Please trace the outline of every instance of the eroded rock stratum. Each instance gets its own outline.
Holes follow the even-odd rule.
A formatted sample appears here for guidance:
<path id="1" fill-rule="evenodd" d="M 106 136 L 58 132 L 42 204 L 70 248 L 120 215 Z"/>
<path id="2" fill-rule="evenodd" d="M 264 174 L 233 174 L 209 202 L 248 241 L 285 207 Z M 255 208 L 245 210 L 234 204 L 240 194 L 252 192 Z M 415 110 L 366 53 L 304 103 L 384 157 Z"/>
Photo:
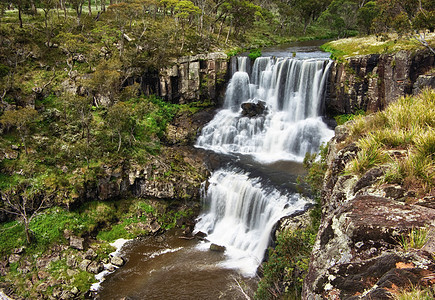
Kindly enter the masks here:
<path id="1" fill-rule="evenodd" d="M 435 246 L 435 210 L 433 206 L 434 199 L 430 196 L 419 199 L 410 191 L 405 190 L 400 185 L 381 184 L 376 180 L 384 173 L 382 167 L 371 169 L 361 176 L 343 174 L 346 165 L 357 155 L 359 148 L 354 144 L 344 146 L 343 141 L 346 134 L 346 128 L 338 126 L 336 130 L 336 136 L 331 142 L 328 157 L 328 170 L 325 176 L 322 198 L 323 216 L 312 254 L 309 270 L 304 282 L 302 299 L 390 299 L 393 292 L 412 286 L 432 286 L 435 282 L 435 263 L 433 257 Z M 427 243 L 420 249 L 404 248 L 401 242 L 410 232 L 422 228 L 428 232 Z"/>

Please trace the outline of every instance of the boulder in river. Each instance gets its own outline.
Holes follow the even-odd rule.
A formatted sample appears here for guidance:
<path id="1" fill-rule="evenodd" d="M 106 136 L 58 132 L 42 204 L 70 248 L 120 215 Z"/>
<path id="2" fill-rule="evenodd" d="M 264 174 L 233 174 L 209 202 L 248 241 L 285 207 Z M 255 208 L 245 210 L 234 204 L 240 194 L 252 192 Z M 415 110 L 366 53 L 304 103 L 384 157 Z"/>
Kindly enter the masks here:
<path id="1" fill-rule="evenodd" d="M 226 248 L 225 246 L 221 246 L 213 243 L 210 245 L 210 249 L 211 251 L 220 252 L 225 252 Z"/>
<path id="2" fill-rule="evenodd" d="M 241 104 L 242 111 L 241 114 L 246 117 L 252 118 L 257 116 L 264 115 L 267 109 L 266 104 L 264 101 L 258 101 L 257 103 L 251 102 L 246 102 Z"/>
<path id="3" fill-rule="evenodd" d="M 125 262 L 123 258 L 118 256 L 112 256 L 110 260 L 111 264 L 112 264 L 119 267 L 123 265 L 124 265 Z"/>

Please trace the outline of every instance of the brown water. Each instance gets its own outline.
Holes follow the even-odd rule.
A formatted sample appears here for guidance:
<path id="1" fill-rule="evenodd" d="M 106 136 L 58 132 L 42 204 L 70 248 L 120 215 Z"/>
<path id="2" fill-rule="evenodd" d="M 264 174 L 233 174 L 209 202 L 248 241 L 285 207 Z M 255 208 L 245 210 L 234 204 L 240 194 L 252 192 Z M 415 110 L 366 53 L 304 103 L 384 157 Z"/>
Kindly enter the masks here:
<path id="1" fill-rule="evenodd" d="M 98 294 L 100 299 L 246 299 L 245 293 L 252 298 L 257 287 L 258 279 L 242 277 L 236 270 L 226 269 L 219 265 L 225 260 L 225 254 L 208 250 L 202 251 L 197 248 L 199 241 L 180 239 L 177 231 L 171 231 L 160 237 L 149 237 L 134 241 L 125 245 L 121 253 L 127 260 L 126 265 L 106 277 Z M 248 157 L 239 156 L 235 159 L 232 155 L 226 157 L 213 153 L 210 157 L 210 169 L 216 169 L 223 165 L 228 164 L 228 160 L 232 161 L 237 167 L 248 171 L 254 176 L 259 177 L 266 186 L 272 186 L 283 192 L 296 191 L 297 176 L 305 173 L 301 163 L 282 161 L 269 164 L 261 164 Z M 272 49 L 263 49 L 263 55 L 284 56 L 297 52 L 297 58 L 319 57 L 318 46 L 324 42 L 308 42 L 306 43 L 298 43 Z M 320 53 L 328 58 L 329 54 Z"/>
<path id="2" fill-rule="evenodd" d="M 243 291 L 252 297 L 257 285 L 257 278 L 242 278 L 236 271 L 223 268 L 217 265 L 224 260 L 224 253 L 209 251 L 201 251 L 196 248 L 198 241 L 180 239 L 176 231 L 171 231 L 160 237 L 149 237 L 127 243 L 123 248 L 122 254 L 128 261 L 126 265 L 106 277 L 100 288 L 99 299 L 246 299 L 241 289 L 243 286 Z"/>

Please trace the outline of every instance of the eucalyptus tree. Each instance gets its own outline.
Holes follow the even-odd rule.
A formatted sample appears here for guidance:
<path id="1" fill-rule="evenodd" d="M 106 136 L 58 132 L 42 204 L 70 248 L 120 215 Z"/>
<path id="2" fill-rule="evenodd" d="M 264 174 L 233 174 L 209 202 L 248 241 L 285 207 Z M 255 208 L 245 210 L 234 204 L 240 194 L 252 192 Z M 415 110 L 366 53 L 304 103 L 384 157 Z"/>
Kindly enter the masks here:
<path id="1" fill-rule="evenodd" d="M 190 1 L 188 0 L 181 0 L 176 4 L 175 9 L 176 15 L 175 15 L 181 27 L 181 34 L 182 38 L 180 50 L 181 51 L 183 50 L 185 42 L 186 31 L 192 24 L 194 18 L 200 14 L 201 10 Z"/>
<path id="2" fill-rule="evenodd" d="M 38 112 L 34 109 L 30 107 L 23 107 L 25 108 L 20 108 L 16 110 L 5 111 L 3 115 L 1 116 L 0 121 L 6 128 L 16 128 L 17 132 L 25 149 L 26 156 L 28 153 L 28 143 L 27 141 L 31 131 L 32 125 L 38 116 Z"/>

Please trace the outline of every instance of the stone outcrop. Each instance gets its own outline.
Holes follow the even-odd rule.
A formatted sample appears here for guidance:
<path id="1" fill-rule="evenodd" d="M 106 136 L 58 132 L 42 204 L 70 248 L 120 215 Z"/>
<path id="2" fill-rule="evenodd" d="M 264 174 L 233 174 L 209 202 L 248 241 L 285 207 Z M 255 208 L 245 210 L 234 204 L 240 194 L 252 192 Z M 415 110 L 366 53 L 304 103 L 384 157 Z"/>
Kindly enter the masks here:
<path id="1" fill-rule="evenodd" d="M 138 84 L 141 92 L 145 95 L 155 95 L 169 102 L 182 104 L 199 101 L 210 101 L 213 103 L 220 103 L 223 99 L 226 85 L 229 79 L 229 60 L 226 54 L 222 52 L 214 52 L 216 53 L 201 54 L 190 56 L 185 56 L 177 59 L 172 62 L 171 66 L 161 68 L 160 70 L 145 70 L 138 68 L 131 68 L 125 71 L 121 88 L 125 88 L 134 84 Z M 95 105 L 110 106 L 114 100 L 109 91 L 104 92 L 88 91 L 80 82 L 91 78 L 93 74 L 84 74 L 79 76 L 77 72 L 73 72 L 70 77 L 61 84 L 59 91 L 80 95 L 93 94 Z"/>
<path id="2" fill-rule="evenodd" d="M 221 52 L 202 54 L 182 57 L 173 62 L 173 65 L 162 69 L 157 72 L 147 72 L 139 76 L 132 76 L 125 81 L 125 85 L 130 85 L 136 82 L 140 84 L 141 90 L 144 94 L 149 95 L 153 94 L 173 103 L 178 103 L 182 104 L 206 99 L 218 102 L 223 96 L 228 79 L 228 59 L 226 54 Z"/>
<path id="3" fill-rule="evenodd" d="M 263 101 L 258 101 L 257 103 L 251 102 L 246 102 L 241 104 L 242 111 L 241 114 L 246 117 L 253 118 L 263 115 L 264 115 L 267 110 L 266 103 Z"/>
<path id="4" fill-rule="evenodd" d="M 87 182 L 79 192 L 77 196 L 81 198 L 105 200 L 112 199 L 121 196 L 131 195 L 135 197 L 145 198 L 166 199 L 185 199 L 198 200 L 199 196 L 201 183 L 204 181 L 208 173 L 200 154 L 194 153 L 193 149 L 171 148 L 157 157 L 149 157 L 148 161 L 142 164 L 134 163 L 128 163 L 122 166 L 113 166 L 105 165 L 100 169 L 96 181 Z"/>
<path id="5" fill-rule="evenodd" d="M 435 209 L 422 206 L 418 201 L 411 203 L 406 200 L 416 196 L 397 185 L 381 184 L 378 180 L 384 171 L 382 167 L 371 169 L 361 176 L 343 174 L 344 168 L 359 151 L 358 147 L 353 144 L 348 145 L 342 144 L 346 135 L 346 128 L 341 126 L 336 128 L 336 135 L 331 142 L 328 157 L 328 169 L 325 175 L 322 197 L 322 220 L 312 253 L 308 273 L 304 280 L 303 299 L 391 299 L 391 293 L 399 289 L 414 286 L 429 286 L 435 283 L 435 266 L 432 255 L 435 244 Z M 428 240 L 422 249 L 406 249 L 401 242 L 412 231 L 418 229 L 428 230 Z"/>
<path id="6" fill-rule="evenodd" d="M 433 74 L 425 75 L 425 73 L 431 70 L 435 65 L 435 57 L 430 51 L 422 51 L 415 53 L 401 51 L 394 54 L 375 54 L 351 57 L 342 62 L 335 62 L 332 67 L 329 79 L 329 85 L 326 109 L 329 115 L 356 113 L 357 110 L 372 111 L 377 111 L 382 109 L 387 105 L 401 96 L 408 95 L 421 88 L 422 84 L 427 85 L 431 82 L 433 87 Z M 426 76 L 418 78 L 422 75 Z"/>

